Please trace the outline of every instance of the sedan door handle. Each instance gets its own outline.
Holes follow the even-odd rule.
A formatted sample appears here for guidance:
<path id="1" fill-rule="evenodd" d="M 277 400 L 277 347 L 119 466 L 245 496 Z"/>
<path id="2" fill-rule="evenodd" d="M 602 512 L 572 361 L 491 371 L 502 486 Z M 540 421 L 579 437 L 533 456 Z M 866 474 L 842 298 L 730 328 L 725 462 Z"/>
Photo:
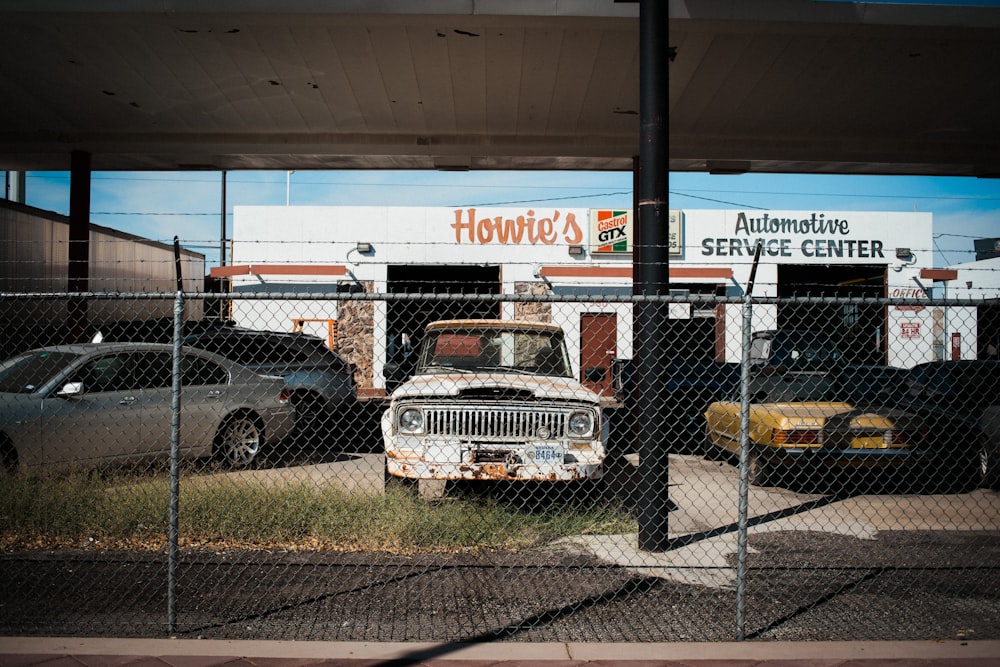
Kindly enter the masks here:
<path id="1" fill-rule="evenodd" d="M 221 397 L 223 392 L 220 390 L 209 390 L 207 393 L 207 397 L 210 398 L 219 398 Z"/>
<path id="2" fill-rule="evenodd" d="M 128 405 L 132 404 L 136 402 L 136 396 L 124 396 L 119 402 L 119 404 L 124 405 Z"/>

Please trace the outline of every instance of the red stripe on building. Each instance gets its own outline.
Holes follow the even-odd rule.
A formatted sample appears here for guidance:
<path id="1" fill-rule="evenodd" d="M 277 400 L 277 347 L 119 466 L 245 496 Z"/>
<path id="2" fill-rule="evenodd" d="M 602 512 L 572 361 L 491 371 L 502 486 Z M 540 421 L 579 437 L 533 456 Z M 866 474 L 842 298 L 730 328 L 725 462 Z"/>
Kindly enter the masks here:
<path id="1" fill-rule="evenodd" d="M 633 267 L 566 266 L 542 266 L 539 271 L 539 275 L 548 278 L 578 277 L 585 278 L 633 278 Z M 670 279 L 683 278 L 700 278 L 729 280 L 734 276 L 731 268 L 670 267 L 669 272 Z"/>
<path id="2" fill-rule="evenodd" d="M 323 275 L 340 276 L 347 275 L 347 268 L 343 265 L 293 264 L 255 264 L 251 265 L 236 265 L 217 267 L 211 267 L 210 272 L 210 277 L 229 277 L 237 275 Z"/>

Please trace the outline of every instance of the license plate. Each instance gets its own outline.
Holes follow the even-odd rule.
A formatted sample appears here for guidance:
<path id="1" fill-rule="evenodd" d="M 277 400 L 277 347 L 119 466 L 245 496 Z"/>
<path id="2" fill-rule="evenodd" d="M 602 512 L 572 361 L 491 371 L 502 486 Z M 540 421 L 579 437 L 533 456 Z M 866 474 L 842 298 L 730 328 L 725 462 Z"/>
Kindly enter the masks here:
<path id="1" fill-rule="evenodd" d="M 530 455 L 534 462 L 539 463 L 561 464 L 563 461 L 563 455 L 562 448 L 554 445 L 537 445 L 529 450 Z"/>

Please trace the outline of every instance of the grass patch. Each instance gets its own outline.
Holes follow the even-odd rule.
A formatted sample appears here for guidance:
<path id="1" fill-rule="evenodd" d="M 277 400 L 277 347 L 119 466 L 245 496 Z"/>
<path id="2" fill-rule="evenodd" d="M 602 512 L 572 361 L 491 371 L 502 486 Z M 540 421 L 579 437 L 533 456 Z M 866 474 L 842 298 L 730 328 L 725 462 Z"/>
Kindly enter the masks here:
<path id="1" fill-rule="evenodd" d="M 460 497 L 430 504 L 407 489 L 391 489 L 385 494 L 350 493 L 332 485 L 315 485 L 299 481 L 276 484 L 238 483 L 223 476 L 182 478 L 179 506 L 179 532 L 181 545 L 256 548 L 315 549 L 353 551 L 430 552 L 525 549 L 571 535 L 634 532 L 635 521 L 624 508 L 609 504 L 573 503 L 542 499 L 527 506 L 487 497 Z M 163 548 L 166 544 L 169 519 L 169 481 L 167 476 L 106 478 L 94 473 L 65 476 L 0 478 L 0 547 L 5 549 L 38 547 Z"/>

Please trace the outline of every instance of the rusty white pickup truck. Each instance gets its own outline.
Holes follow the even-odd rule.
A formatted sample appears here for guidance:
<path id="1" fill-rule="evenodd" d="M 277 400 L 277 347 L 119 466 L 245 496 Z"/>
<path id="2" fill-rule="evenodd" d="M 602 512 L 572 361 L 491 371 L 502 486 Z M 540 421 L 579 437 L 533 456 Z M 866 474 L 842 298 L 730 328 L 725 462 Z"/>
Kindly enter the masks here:
<path id="1" fill-rule="evenodd" d="M 598 479 L 602 476 L 608 432 L 601 410 L 600 398 L 574 378 L 561 327 L 527 321 L 451 320 L 430 323 L 423 334 L 412 375 L 392 392 L 390 405 L 381 418 L 388 481 L 401 478 L 417 480 L 515 480 L 564 481 Z M 391 367 L 386 376 L 399 372 Z"/>

